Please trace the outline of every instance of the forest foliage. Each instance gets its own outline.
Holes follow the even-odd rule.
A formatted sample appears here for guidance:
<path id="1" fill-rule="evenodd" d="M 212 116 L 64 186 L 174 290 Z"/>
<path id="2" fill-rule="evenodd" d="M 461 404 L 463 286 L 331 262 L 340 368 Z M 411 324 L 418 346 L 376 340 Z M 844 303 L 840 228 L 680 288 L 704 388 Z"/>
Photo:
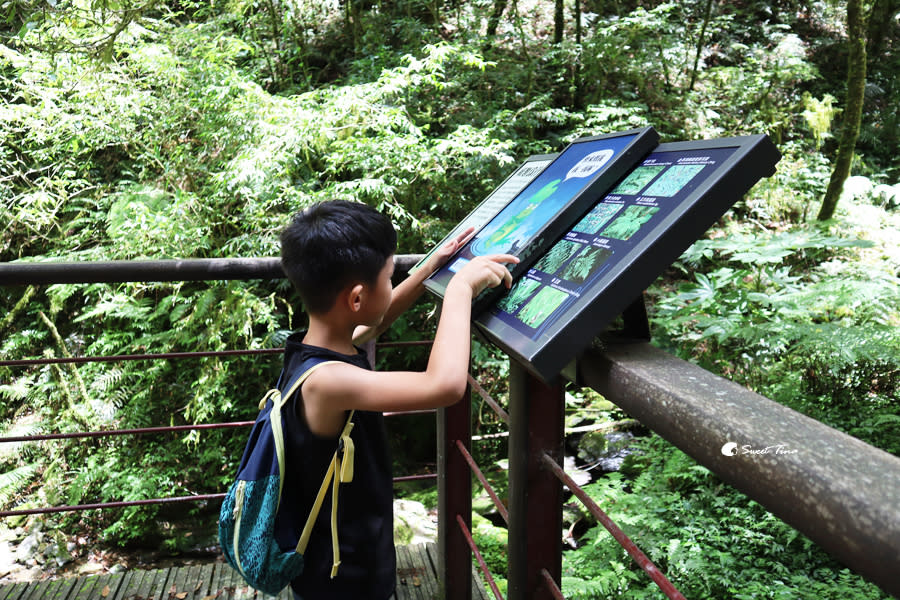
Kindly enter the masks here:
<path id="1" fill-rule="evenodd" d="M 669 141 L 767 132 L 784 154 L 776 174 L 757 186 L 649 290 L 655 343 L 894 454 L 900 453 L 900 259 L 898 239 L 900 195 L 900 29 L 897 0 L 863 1 L 868 68 L 852 177 L 831 221 L 815 221 L 838 150 L 848 51 L 845 2 L 507 0 L 464 2 L 420 0 L 310 2 L 305 0 L 6 0 L 0 13 L 0 261 L 277 256 L 279 231 L 293 212 L 318 200 L 352 197 L 390 214 L 400 234 L 400 253 L 423 253 L 529 154 L 556 151 L 573 138 L 651 124 Z M 304 319 L 285 281 L 63 285 L 0 287 L 0 353 L 3 359 L 278 347 Z M 648 476 L 628 484 L 615 477 L 592 484 L 596 495 L 628 507 L 636 491 L 654 499 L 649 517 L 623 516 L 627 531 L 645 531 L 662 567 L 694 597 L 878 598 L 878 593 L 778 524 L 776 553 L 758 507 L 737 508 L 746 501 L 655 441 L 645 442 L 642 471 L 663 473 L 671 487 L 653 490 Z M 0 419 L 8 435 L 252 419 L 257 400 L 278 374 L 278 359 L 205 357 L 182 361 L 149 361 L 0 369 Z M 0 497 L 6 506 L 28 507 L 222 491 L 239 461 L 240 434 L 209 432 L 73 443 L 15 444 L 0 449 Z M 647 597 L 646 581 L 594 531 L 567 563 L 566 588 L 579 597 Z M 55 526 L 75 525 L 82 517 L 109 544 L 154 540 L 176 547 L 183 541 L 165 530 L 173 515 L 156 507 L 54 518 Z M 498 353 L 479 345 L 475 354 L 494 391 L 502 398 L 505 367 Z M 389 334 L 397 339 L 426 338 L 433 323 L 425 306 Z M 665 526 L 647 519 L 674 515 L 679 501 L 699 511 L 696 523 Z M 423 358 L 414 352 L 380 357 L 384 366 L 414 365 Z M 707 570 L 735 583 L 726 591 L 701 575 Z M 742 557 L 755 557 L 757 569 L 741 568 Z"/>

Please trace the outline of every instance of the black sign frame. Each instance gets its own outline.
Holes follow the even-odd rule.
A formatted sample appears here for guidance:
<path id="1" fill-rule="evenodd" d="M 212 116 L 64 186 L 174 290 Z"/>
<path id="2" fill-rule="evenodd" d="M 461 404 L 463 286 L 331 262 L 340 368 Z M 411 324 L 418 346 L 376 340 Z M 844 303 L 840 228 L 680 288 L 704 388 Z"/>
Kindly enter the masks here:
<path id="1" fill-rule="evenodd" d="M 727 156 L 696 181 L 684 186 L 684 196 L 654 221 L 650 222 L 639 243 L 622 251 L 590 286 L 552 319 L 552 323 L 536 337 L 529 337 L 508 312 L 498 309 L 506 295 L 475 317 L 476 330 L 545 382 L 553 381 L 562 369 L 588 347 L 605 328 L 637 300 L 651 283 L 760 179 L 773 174 L 781 154 L 765 134 L 730 138 L 661 144 L 607 193 L 596 199 L 583 214 L 587 216 L 615 196 L 614 192 L 626 184 L 629 176 L 641 167 L 684 156 L 703 157 L 718 152 Z M 557 237 L 556 242 L 572 235 L 576 223 Z M 516 282 L 532 275 L 526 272 Z M 643 189 L 650 189 L 655 184 L 651 183 Z M 663 172 L 656 171 L 661 180 Z"/>

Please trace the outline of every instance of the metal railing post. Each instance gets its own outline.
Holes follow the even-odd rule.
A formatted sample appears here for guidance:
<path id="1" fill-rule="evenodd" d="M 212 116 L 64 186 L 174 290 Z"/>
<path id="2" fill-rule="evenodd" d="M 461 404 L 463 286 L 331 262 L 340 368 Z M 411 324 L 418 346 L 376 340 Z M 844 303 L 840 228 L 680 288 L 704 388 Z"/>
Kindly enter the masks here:
<path id="1" fill-rule="evenodd" d="M 542 579 L 544 569 L 559 586 L 561 576 L 562 484 L 549 470 L 542 466 L 542 455 L 546 453 L 562 466 L 564 455 L 564 388 L 561 382 L 548 386 L 536 378 L 515 362 L 511 360 L 509 377 L 510 401 L 509 477 L 508 600 L 540 600 L 554 598 Z"/>
<path id="2" fill-rule="evenodd" d="M 456 446 L 458 440 L 471 451 L 471 390 L 469 389 L 462 400 L 447 408 L 438 409 L 437 418 L 438 507 L 438 552 L 439 556 L 438 577 L 442 591 L 440 598 L 458 600 L 471 600 L 472 588 L 472 553 L 458 522 L 458 516 L 471 532 L 472 500 L 472 475 L 467 462 Z"/>

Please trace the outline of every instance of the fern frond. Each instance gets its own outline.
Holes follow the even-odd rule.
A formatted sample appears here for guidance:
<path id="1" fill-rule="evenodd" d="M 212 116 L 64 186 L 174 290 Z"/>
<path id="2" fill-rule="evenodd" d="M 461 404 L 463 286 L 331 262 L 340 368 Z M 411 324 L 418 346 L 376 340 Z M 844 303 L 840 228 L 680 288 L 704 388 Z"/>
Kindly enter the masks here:
<path id="1" fill-rule="evenodd" d="M 106 370 L 92 380 L 90 387 L 92 392 L 106 392 L 116 385 L 122 380 L 124 373 L 122 369 L 117 367 Z"/>
<path id="2" fill-rule="evenodd" d="M 20 419 L 4 428 L 0 433 L 0 437 L 19 437 L 35 435 L 41 432 L 44 424 L 33 416 L 29 416 Z M 21 458 L 23 442 L 9 442 L 0 445 L 0 461 L 15 461 Z"/>
<path id="3" fill-rule="evenodd" d="M 602 582 L 594 580 L 587 580 L 576 577 L 571 577 L 563 576 L 561 579 L 562 588 L 567 598 L 571 598 L 581 600 L 604 600 L 608 597 L 606 587 Z"/>
<path id="4" fill-rule="evenodd" d="M 33 382 L 31 378 L 27 376 L 16 379 L 9 384 L 0 385 L 0 396 L 10 401 L 16 402 L 26 399 Z"/>
<path id="5" fill-rule="evenodd" d="M 5 506 L 28 485 L 37 473 L 38 469 L 36 465 L 28 464 L 19 467 L 7 472 L 0 474 L 0 506 Z"/>

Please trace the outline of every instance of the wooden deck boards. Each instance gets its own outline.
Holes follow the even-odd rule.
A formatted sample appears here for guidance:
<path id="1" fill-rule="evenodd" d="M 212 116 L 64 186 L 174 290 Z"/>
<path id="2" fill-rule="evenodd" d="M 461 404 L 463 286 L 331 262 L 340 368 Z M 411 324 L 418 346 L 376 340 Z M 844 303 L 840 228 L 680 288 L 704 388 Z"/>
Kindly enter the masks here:
<path id="1" fill-rule="evenodd" d="M 207 564 L 143 571 L 137 570 L 120 573 L 43 581 L 14 583 L 0 586 L 0 600 L 260 600 L 273 598 L 246 586 L 235 571 L 222 561 Z M 395 600 L 438 600 L 440 590 L 436 575 L 437 551 L 435 544 L 397 546 L 397 582 Z M 487 600 L 488 596 L 478 574 L 473 572 L 473 600 Z M 287 588 L 278 595 L 277 600 L 293 600 Z"/>

